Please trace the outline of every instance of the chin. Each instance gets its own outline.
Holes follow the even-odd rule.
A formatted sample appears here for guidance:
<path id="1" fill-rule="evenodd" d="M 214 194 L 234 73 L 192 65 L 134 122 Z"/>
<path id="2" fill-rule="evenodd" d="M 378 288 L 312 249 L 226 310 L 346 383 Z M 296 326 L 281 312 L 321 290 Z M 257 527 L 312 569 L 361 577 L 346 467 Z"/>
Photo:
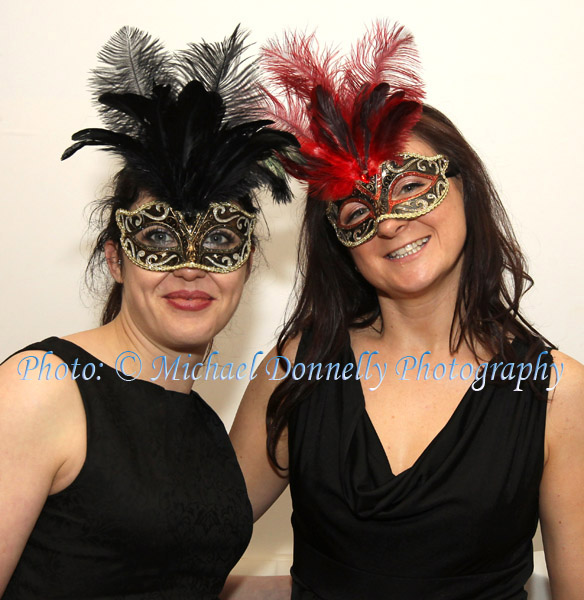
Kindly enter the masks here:
<path id="1" fill-rule="evenodd" d="M 399 281 L 385 282 L 378 288 L 378 292 L 387 297 L 395 299 L 418 298 L 438 288 L 438 280 L 434 278 L 425 276 L 417 276 L 413 274 L 406 275 L 404 272 L 404 276 Z"/>
<path id="2" fill-rule="evenodd" d="M 212 327 L 201 327 L 200 323 L 195 327 L 190 328 L 188 324 L 175 321 L 172 325 L 166 328 L 162 333 L 164 340 L 164 346 L 181 353 L 188 352 L 195 353 L 200 349 L 204 350 L 214 337 L 215 331 Z"/>

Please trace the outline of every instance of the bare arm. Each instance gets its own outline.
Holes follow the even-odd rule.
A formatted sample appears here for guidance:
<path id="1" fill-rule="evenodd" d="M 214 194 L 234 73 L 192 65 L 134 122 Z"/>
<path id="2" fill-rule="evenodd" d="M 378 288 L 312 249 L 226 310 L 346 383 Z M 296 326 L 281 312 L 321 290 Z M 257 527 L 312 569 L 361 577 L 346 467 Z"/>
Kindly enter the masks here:
<path id="1" fill-rule="evenodd" d="M 266 357 L 256 371 L 256 378 L 251 381 L 245 393 L 235 418 L 230 434 L 231 440 L 233 444 L 245 478 L 247 489 L 253 509 L 254 522 L 276 501 L 288 484 L 288 472 L 277 470 L 269 460 L 266 447 L 266 410 L 269 398 L 279 382 L 271 377 L 273 369 L 266 373 L 266 366 L 277 353 L 274 348 Z M 288 455 L 287 434 L 285 430 L 279 441 L 276 454 L 279 464 L 284 467 L 288 467 Z M 284 354 L 291 360 L 296 354 L 298 341 L 294 340 L 287 345 Z"/>
<path id="2" fill-rule="evenodd" d="M 85 430 L 75 432 L 73 428 L 78 421 L 82 407 L 76 386 L 72 380 L 55 381 L 37 380 L 23 381 L 17 370 L 18 363 L 25 356 L 21 353 L 0 366 L 0 595 L 5 590 L 48 495 L 64 487 L 70 474 L 71 463 L 68 459 L 71 445 L 78 442 Z M 43 352 L 28 352 L 27 356 L 34 354 L 41 359 Z M 53 357 L 51 361 L 60 364 L 60 360 Z"/>
<path id="3" fill-rule="evenodd" d="M 230 434 L 245 480 L 253 511 L 255 521 L 276 501 L 288 484 L 287 472 L 278 471 L 269 460 L 266 447 L 266 409 L 271 394 L 279 382 L 275 379 L 271 380 L 266 370 L 266 366 L 277 353 L 273 349 L 257 369 L 256 378 L 251 381 L 239 407 Z M 220 596 L 221 600 L 289 600 L 291 593 L 291 576 L 258 576 L 230 575 Z M 276 453 L 279 464 L 285 468 L 288 464 L 287 436 L 285 432 L 278 444 Z M 296 354 L 296 344 L 292 343 L 288 345 L 287 358 Z"/>
<path id="4" fill-rule="evenodd" d="M 249 576 L 231 575 L 228 578 L 224 588 L 220 596 L 221 600 L 289 600 L 291 595 L 291 576 Z"/>
<path id="5" fill-rule="evenodd" d="M 548 407 L 546 430 L 546 443 L 547 457 L 540 489 L 540 514 L 546 561 L 549 573 L 553 600 L 578 600 L 584 598 L 584 501 L 584 366 L 560 352 L 554 352 L 554 359 L 557 366 L 564 362 L 564 371 Z"/>

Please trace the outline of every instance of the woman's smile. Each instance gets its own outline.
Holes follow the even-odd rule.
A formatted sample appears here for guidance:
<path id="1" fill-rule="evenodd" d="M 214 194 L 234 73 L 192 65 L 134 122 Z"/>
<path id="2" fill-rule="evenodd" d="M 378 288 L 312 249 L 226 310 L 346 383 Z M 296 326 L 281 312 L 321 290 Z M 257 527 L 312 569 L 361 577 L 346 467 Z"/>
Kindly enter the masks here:
<path id="1" fill-rule="evenodd" d="M 408 243 L 394 251 L 390 252 L 387 256 L 390 260 L 395 260 L 402 259 L 408 256 L 414 255 L 420 252 L 430 239 L 431 236 L 427 236 Z"/>

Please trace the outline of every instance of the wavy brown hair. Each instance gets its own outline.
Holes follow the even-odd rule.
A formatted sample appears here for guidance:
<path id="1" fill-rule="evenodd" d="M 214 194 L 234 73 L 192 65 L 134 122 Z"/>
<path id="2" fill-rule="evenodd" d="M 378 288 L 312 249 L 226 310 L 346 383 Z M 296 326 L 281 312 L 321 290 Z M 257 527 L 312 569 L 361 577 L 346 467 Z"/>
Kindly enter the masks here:
<path id="1" fill-rule="evenodd" d="M 533 284 L 507 214 L 481 160 L 451 121 L 435 108 L 424 106 L 423 114 L 411 133 L 450 159 L 450 166 L 462 183 L 467 231 L 460 281 L 450 332 L 450 352 L 455 353 L 464 342 L 470 347 L 478 361 L 477 348 L 483 348 L 492 355 L 500 355 L 504 361 L 514 362 L 516 358 L 510 340 L 516 337 L 528 344 L 528 358 L 535 354 L 542 341 L 551 346 L 523 317 L 519 309 L 520 298 Z M 381 315 L 376 291 L 355 268 L 348 249 L 340 244 L 325 216 L 326 202 L 310 199 L 310 191 L 303 222 L 299 249 L 297 305 L 284 325 L 277 342 L 277 353 L 282 354 L 286 343 L 306 331 L 310 332 L 311 343 L 307 349 L 303 362 L 334 362 L 346 342 L 349 328 L 366 328 L 376 322 Z M 294 408 L 318 382 L 288 377 L 280 383 L 271 396 L 267 409 L 267 443 L 270 458 L 279 469 L 275 454 L 276 446 Z"/>

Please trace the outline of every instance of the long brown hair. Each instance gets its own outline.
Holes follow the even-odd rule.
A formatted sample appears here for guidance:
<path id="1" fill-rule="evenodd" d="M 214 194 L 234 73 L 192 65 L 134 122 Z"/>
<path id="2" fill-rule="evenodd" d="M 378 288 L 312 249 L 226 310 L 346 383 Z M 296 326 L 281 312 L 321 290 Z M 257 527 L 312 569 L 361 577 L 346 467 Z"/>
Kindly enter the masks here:
<path id="1" fill-rule="evenodd" d="M 534 284 L 526 269 L 526 263 L 505 210 L 481 160 L 451 121 L 439 111 L 426 105 L 420 120 L 411 133 L 440 153 L 446 155 L 462 183 L 467 231 L 461 275 L 450 333 L 450 351 L 455 354 L 463 342 L 469 345 L 478 361 L 477 348 L 481 347 L 490 353 L 510 361 L 516 357 L 509 340 L 516 336 L 528 344 L 528 356 L 532 356 L 542 341 L 551 346 L 523 317 L 519 309 L 520 298 Z M 364 328 L 373 324 L 381 314 L 375 290 L 354 267 L 353 261 L 347 249 L 339 243 L 325 216 L 326 202 L 311 200 L 309 191 L 299 249 L 298 283 L 299 289 L 297 305 L 278 337 L 277 350 L 280 355 L 286 343 L 306 331 L 310 331 L 311 345 L 306 349 L 305 362 L 332 363 L 346 342 L 349 327 Z M 268 453 L 276 467 L 275 448 L 293 410 L 317 382 L 289 377 L 281 382 L 270 397 L 267 410 Z"/>

